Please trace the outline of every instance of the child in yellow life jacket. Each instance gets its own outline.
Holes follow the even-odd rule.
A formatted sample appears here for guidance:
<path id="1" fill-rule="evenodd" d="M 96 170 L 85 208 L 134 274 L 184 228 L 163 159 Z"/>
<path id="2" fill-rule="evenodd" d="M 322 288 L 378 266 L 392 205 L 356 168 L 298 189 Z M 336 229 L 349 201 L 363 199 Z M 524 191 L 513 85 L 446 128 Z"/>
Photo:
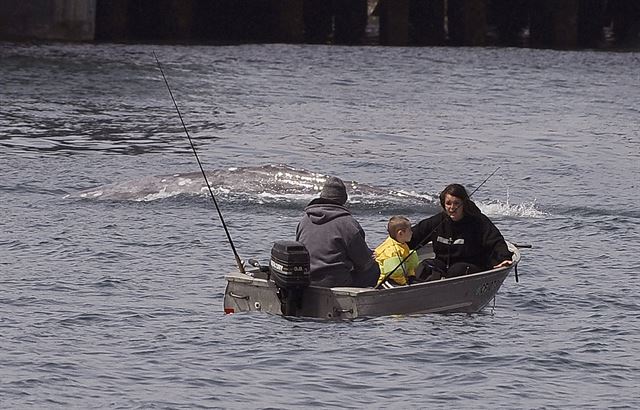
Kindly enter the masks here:
<path id="1" fill-rule="evenodd" d="M 375 249 L 376 260 L 379 265 L 381 274 L 378 280 L 377 285 L 382 283 L 382 287 L 387 288 L 407 285 L 412 283 L 416 280 L 415 271 L 419 261 L 416 252 L 410 250 L 407 244 L 412 238 L 412 234 L 411 225 L 409 219 L 403 216 L 394 216 L 390 218 L 387 227 L 389 237 Z"/>

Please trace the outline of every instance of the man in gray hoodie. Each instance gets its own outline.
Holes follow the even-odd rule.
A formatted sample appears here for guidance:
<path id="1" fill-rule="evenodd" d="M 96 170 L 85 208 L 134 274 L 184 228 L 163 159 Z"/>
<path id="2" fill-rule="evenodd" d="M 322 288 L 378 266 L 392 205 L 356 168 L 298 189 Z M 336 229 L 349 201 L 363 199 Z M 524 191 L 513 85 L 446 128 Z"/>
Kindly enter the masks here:
<path id="1" fill-rule="evenodd" d="M 379 268 L 373 256 L 373 252 L 368 246 L 365 240 L 365 233 L 360 225 L 345 206 L 347 199 L 346 188 L 342 180 L 336 177 L 327 177 L 319 198 L 312 200 L 304 210 L 305 214 L 297 226 L 296 239 L 306 247 L 310 256 L 310 276 L 312 285 L 327 287 L 347 286 L 362 287 L 374 287 L 379 276 Z"/>

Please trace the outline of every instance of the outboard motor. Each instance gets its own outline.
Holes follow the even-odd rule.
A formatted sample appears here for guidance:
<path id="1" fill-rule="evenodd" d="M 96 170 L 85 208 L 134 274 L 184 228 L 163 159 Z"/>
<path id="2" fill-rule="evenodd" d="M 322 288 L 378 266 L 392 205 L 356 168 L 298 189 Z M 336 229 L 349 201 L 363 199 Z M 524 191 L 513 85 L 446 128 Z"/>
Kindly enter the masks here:
<path id="1" fill-rule="evenodd" d="M 270 269 L 271 277 L 274 281 L 278 289 L 278 296 L 280 300 L 282 314 L 286 316 L 295 316 L 297 311 L 301 306 L 303 292 L 310 282 L 310 262 L 309 253 L 302 243 L 294 241 L 278 241 L 274 243 L 271 252 Z"/>

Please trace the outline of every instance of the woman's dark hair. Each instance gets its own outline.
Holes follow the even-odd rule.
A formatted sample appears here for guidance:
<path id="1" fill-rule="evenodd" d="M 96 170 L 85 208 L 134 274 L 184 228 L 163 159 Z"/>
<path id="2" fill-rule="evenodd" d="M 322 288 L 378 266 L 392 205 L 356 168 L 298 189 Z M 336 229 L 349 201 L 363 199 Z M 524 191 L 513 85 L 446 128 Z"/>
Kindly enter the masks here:
<path id="1" fill-rule="evenodd" d="M 481 214 L 480 210 L 470 198 L 466 190 L 463 185 L 457 184 L 450 184 L 440 193 L 439 197 L 441 205 L 444 210 L 445 206 L 445 196 L 448 194 L 452 196 L 456 197 L 462 200 L 463 206 L 463 211 L 465 215 L 469 215 L 473 216 Z"/>

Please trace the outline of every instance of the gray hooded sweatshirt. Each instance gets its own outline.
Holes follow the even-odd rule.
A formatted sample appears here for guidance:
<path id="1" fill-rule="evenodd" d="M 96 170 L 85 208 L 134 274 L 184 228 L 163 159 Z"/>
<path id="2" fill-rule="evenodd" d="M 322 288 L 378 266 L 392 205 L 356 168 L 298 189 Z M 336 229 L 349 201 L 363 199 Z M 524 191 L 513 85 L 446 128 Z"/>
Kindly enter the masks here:
<path id="1" fill-rule="evenodd" d="M 368 287 L 375 286 L 379 273 L 379 268 L 372 256 L 372 251 L 366 244 L 364 231 L 347 208 L 329 200 L 319 198 L 312 201 L 305 209 L 305 214 L 297 227 L 296 240 L 302 243 L 308 250 L 310 257 L 310 270 L 311 284 L 325 287 L 348 286 Z"/>

